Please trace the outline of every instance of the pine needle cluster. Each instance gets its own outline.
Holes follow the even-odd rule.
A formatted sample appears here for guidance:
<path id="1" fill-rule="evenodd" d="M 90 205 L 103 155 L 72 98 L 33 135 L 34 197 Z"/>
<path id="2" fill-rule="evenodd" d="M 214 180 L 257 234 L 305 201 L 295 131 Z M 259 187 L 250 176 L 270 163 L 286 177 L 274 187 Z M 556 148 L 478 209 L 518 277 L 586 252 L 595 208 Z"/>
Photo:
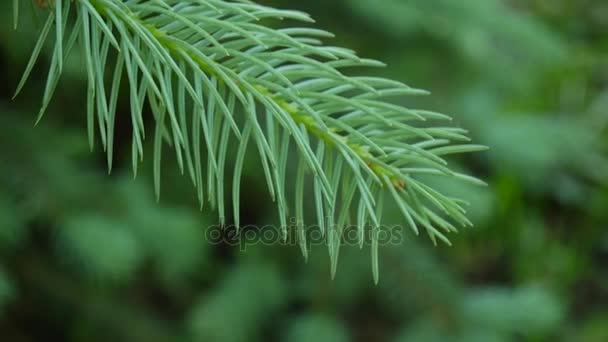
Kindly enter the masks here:
<path id="1" fill-rule="evenodd" d="M 470 144 L 465 130 L 445 125 L 451 119 L 444 114 L 396 105 L 392 98 L 423 95 L 428 93 L 390 79 L 347 75 L 347 68 L 382 67 L 379 61 L 358 57 L 353 50 L 323 44 L 322 39 L 332 38 L 332 34 L 308 25 L 314 21 L 305 13 L 262 6 L 249 1 L 195 0 L 38 0 L 39 10 L 48 14 L 17 91 L 21 91 L 48 40 L 55 42 L 38 121 L 44 115 L 56 89 L 67 57 L 77 49 L 83 53 L 88 81 L 86 113 L 89 141 L 92 148 L 99 140 L 107 155 L 108 168 L 112 170 L 116 120 L 128 120 L 117 109 L 119 94 L 128 93 L 130 106 L 132 166 L 135 174 L 143 157 L 144 138 L 154 138 L 153 150 L 154 187 L 159 197 L 163 144 L 171 144 L 180 169 L 187 174 L 196 188 L 201 207 L 207 202 L 217 209 L 222 223 L 226 219 L 225 184 L 231 184 L 234 222 L 238 227 L 241 177 L 245 156 L 249 153 L 257 153 L 269 193 L 275 202 L 286 234 L 288 218 L 295 215 L 303 254 L 307 253 L 304 217 L 312 216 L 327 237 L 334 273 L 343 229 L 349 223 L 358 225 L 361 244 L 368 226 L 375 230 L 382 225 L 383 198 L 394 200 L 414 234 L 423 229 L 435 243 L 438 239 L 449 244 L 446 234 L 457 230 L 457 225 L 470 225 L 461 200 L 447 196 L 419 179 L 421 175 L 432 175 L 481 184 L 479 180 L 452 170 L 445 159 L 446 155 L 484 150 L 483 146 Z M 264 23 L 271 19 L 300 21 L 302 26 L 272 29 Z M 237 146 L 232 179 L 227 174 L 227 156 L 230 146 Z M 309 187 L 315 215 L 305 215 L 305 195 Z M 372 265 L 377 280 L 377 238 L 372 238 Z M 297 165 L 294 178 L 288 177 L 287 164 L 292 159 Z M 145 115 L 152 115 L 154 126 L 151 132 L 145 130 Z M 19 15 L 19 0 L 14 0 L 15 26 Z M 293 187 L 293 198 L 288 198 L 287 187 Z"/>

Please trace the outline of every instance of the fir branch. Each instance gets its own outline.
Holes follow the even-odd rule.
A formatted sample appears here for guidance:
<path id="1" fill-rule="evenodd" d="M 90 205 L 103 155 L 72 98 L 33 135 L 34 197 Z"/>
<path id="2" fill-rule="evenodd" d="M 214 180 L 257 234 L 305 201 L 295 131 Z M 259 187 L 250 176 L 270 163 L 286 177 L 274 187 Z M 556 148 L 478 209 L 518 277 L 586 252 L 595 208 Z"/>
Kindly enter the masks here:
<path id="1" fill-rule="evenodd" d="M 286 197 L 286 169 L 290 146 L 297 147 L 298 163 L 294 203 L 301 249 L 306 257 L 303 195 L 307 182 L 312 184 L 318 226 L 327 231 L 333 275 L 336 268 L 342 231 L 350 220 L 351 206 L 356 206 L 360 240 L 363 244 L 367 221 L 376 229 L 381 225 L 382 198 L 386 195 L 396 202 L 408 224 L 416 234 L 422 226 L 435 243 L 437 238 L 449 244 L 445 234 L 456 230 L 448 218 L 463 226 L 470 225 L 460 201 L 443 194 L 417 179 L 421 173 L 480 183 L 477 179 L 451 171 L 443 155 L 479 151 L 486 147 L 469 144 L 464 129 L 436 126 L 434 122 L 450 119 L 442 114 L 399 106 L 387 101 L 393 97 L 428 93 L 385 78 L 347 76 L 342 71 L 349 67 L 379 67 L 381 62 L 358 57 L 352 50 L 322 44 L 321 39 L 332 37 L 331 33 L 308 27 L 273 29 L 260 24 L 265 19 L 292 19 L 308 23 L 315 22 L 305 13 L 261 6 L 249 1 L 192 0 L 56 0 L 38 2 L 49 15 L 16 92 L 22 89 L 49 35 L 54 36 L 55 45 L 38 121 L 45 114 L 66 60 L 75 46 L 85 55 L 88 82 L 87 128 L 92 149 L 98 136 L 107 155 L 108 169 L 112 169 L 117 101 L 123 78 L 127 78 L 132 124 L 132 164 L 135 173 L 143 155 L 144 125 L 144 103 L 150 106 L 154 120 L 154 181 L 157 198 L 160 194 L 160 171 L 163 140 L 173 145 L 181 171 L 188 174 L 196 188 L 202 207 L 207 185 L 207 201 L 218 210 L 221 222 L 225 221 L 224 189 L 228 146 L 234 139 L 238 146 L 233 185 L 233 221 L 239 223 L 240 178 L 244 157 L 252 145 L 259 155 L 269 191 L 277 205 L 281 223 L 286 234 L 290 203 Z M 373 269 L 377 280 L 377 235 L 372 231 Z M 207 151 L 206 180 L 203 175 L 202 149 Z M 112 74 L 111 82 L 106 81 L 105 74 Z M 15 19 L 18 8 L 15 0 Z"/>

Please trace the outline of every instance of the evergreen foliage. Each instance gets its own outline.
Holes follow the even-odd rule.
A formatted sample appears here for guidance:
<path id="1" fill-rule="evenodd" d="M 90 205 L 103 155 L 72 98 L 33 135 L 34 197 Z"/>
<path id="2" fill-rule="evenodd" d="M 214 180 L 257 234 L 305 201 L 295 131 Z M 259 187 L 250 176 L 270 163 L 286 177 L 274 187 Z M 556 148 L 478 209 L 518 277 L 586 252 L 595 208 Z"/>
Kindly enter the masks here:
<path id="1" fill-rule="evenodd" d="M 48 14 L 26 70 L 17 88 L 17 94 L 22 90 L 46 41 L 54 37 L 54 47 L 38 121 L 42 118 L 54 94 L 66 60 L 76 45 L 81 48 L 87 75 L 87 122 L 89 142 L 92 149 L 98 133 L 107 157 L 108 169 L 112 169 L 116 121 L 121 119 L 116 107 L 123 82 L 129 94 L 132 130 L 132 166 L 135 174 L 143 157 L 144 107 L 149 105 L 155 122 L 153 160 L 155 192 L 160 196 L 162 145 L 166 142 L 173 145 L 181 173 L 187 173 L 195 186 L 202 209 L 206 197 L 212 207 L 217 207 L 221 225 L 226 221 L 225 185 L 232 183 L 233 216 L 237 230 L 240 225 L 240 191 L 243 160 L 247 153 L 258 153 L 270 195 L 277 204 L 283 235 L 287 237 L 288 215 L 295 215 L 301 249 L 306 257 L 303 191 L 307 185 L 315 188 L 316 226 L 328 233 L 328 244 L 332 265 L 336 265 L 342 233 L 347 222 L 357 223 L 361 245 L 366 234 L 366 223 L 371 222 L 372 262 L 376 282 L 378 278 L 377 228 L 381 225 L 383 195 L 396 202 L 405 220 L 415 234 L 423 228 L 435 244 L 438 239 L 449 244 L 446 234 L 456 232 L 456 227 L 446 217 L 463 226 L 473 225 L 466 217 L 462 201 L 443 194 L 419 179 L 423 174 L 483 184 L 475 178 L 451 170 L 443 156 L 485 150 L 484 146 L 470 144 L 465 130 L 444 126 L 436 121 L 450 120 L 448 116 L 431 111 L 412 109 L 387 102 L 388 98 L 410 95 L 422 95 L 426 92 L 386 78 L 344 75 L 345 68 L 382 66 L 382 62 L 358 57 L 352 50 L 322 44 L 320 39 L 333 36 L 328 32 L 305 26 L 276 29 L 263 26 L 262 19 L 288 19 L 313 23 L 309 16 L 301 12 L 274 9 L 247 1 L 119 0 L 56 0 L 39 4 Z M 295 147 L 298 166 L 295 179 L 295 198 L 289 201 L 285 189 L 290 146 Z M 238 146 L 231 183 L 226 164 L 230 145 Z M 203 162 L 202 149 L 206 152 L 207 160 Z"/>

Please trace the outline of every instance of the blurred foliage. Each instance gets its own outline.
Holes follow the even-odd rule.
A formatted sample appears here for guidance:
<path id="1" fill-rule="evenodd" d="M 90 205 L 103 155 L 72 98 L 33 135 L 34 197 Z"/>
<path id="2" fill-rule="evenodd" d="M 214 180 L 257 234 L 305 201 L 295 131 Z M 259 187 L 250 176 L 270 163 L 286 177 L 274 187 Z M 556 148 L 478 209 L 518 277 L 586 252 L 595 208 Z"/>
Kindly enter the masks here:
<path id="1" fill-rule="evenodd" d="M 0 3 L 0 270 L 0 335 L 3 341 L 65 340 L 70 341 L 235 341 L 280 340 L 307 341 L 608 341 L 608 206 L 606 145 L 608 133 L 608 2 L 588 0 L 348 0 L 320 1 L 267 0 L 260 3 L 308 11 L 323 28 L 336 32 L 339 43 L 390 64 L 382 73 L 433 92 L 429 97 L 403 100 L 412 105 L 453 113 L 456 123 L 469 128 L 475 140 L 491 147 L 490 152 L 457 160 L 458 166 L 489 181 L 487 189 L 449 183 L 438 185 L 471 201 L 470 216 L 477 226 L 453 238 L 453 247 L 435 247 L 404 230 L 403 244 L 380 247 L 381 284 L 373 287 L 368 250 L 349 245 L 341 250 L 337 278 L 329 279 L 329 260 L 323 246 L 312 246 L 309 261 L 305 264 L 297 246 L 211 244 L 215 214 L 199 211 L 190 183 L 168 162 L 163 178 L 165 193 L 159 204 L 155 202 L 150 174 L 130 177 L 129 126 L 117 128 L 117 166 L 108 176 L 102 151 L 89 152 L 85 132 L 83 85 L 83 68 L 77 56 L 67 66 L 67 74 L 47 117 L 40 125 L 33 127 L 44 77 L 34 75 L 30 88 L 14 102 L 10 100 L 41 23 L 35 19 L 15 33 L 10 27 L 10 1 Z M 260 226 L 276 222 L 272 203 L 264 191 L 264 175 L 246 160 L 241 200 L 242 223 Z M 402 223 L 396 208 L 387 216 L 396 223 Z M 129 105 L 123 97 L 118 108 L 128 112 Z M 251 228 L 247 232 L 259 236 L 267 230 Z"/>

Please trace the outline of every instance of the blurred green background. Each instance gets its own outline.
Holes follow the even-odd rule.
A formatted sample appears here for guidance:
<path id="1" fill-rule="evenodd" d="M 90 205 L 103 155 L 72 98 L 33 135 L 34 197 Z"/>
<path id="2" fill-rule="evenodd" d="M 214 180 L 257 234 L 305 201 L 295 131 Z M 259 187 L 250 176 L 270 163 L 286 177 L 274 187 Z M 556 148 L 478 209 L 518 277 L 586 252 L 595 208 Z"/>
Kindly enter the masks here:
<path id="1" fill-rule="evenodd" d="M 208 241 L 217 215 L 208 208 L 199 212 L 195 192 L 170 157 L 165 160 L 160 204 L 156 204 L 152 191 L 150 147 L 138 178 L 133 181 L 130 166 L 130 120 L 118 120 L 115 170 L 108 176 L 103 152 L 99 148 L 90 154 L 86 139 L 84 73 L 78 54 L 73 54 L 50 110 L 40 125 L 33 127 L 45 81 L 49 54 L 39 63 L 25 92 L 12 102 L 11 98 L 41 26 L 40 18 L 31 20 L 23 13 L 20 30 L 12 31 L 10 0 L 0 3 L 0 341 L 297 341 L 608 341 L 608 129 L 608 0 L 260 0 L 261 4 L 303 10 L 315 16 L 318 26 L 338 34 L 330 43 L 356 49 L 361 55 L 387 61 L 387 69 L 366 71 L 396 79 L 433 92 L 432 96 L 402 99 L 404 104 L 453 115 L 455 124 L 469 129 L 476 142 L 491 146 L 491 151 L 453 160 L 454 164 L 488 181 L 487 189 L 451 183 L 436 184 L 471 201 L 470 216 L 476 226 L 452 237 L 453 247 L 433 247 L 429 241 L 406 234 L 403 244 L 381 247 L 379 285 L 373 286 L 368 248 L 343 247 L 336 278 L 331 281 L 326 247 L 314 246 L 306 264 L 297 246 L 253 245 L 246 249 Z M 242 223 L 261 226 L 276 223 L 275 206 L 266 193 L 264 178 L 253 157 L 245 169 L 241 203 Z M 124 96 L 118 107 L 126 115 L 130 106 Z M 399 212 L 390 209 L 386 215 L 399 222 Z"/>

